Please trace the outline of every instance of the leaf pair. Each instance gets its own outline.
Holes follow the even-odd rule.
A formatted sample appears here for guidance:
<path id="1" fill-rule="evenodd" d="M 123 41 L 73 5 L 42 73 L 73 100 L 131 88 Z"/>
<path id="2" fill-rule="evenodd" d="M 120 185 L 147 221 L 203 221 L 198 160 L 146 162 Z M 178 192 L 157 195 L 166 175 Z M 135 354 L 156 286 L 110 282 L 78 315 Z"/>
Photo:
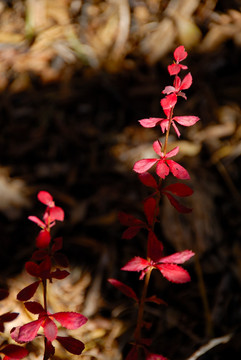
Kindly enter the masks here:
<path id="1" fill-rule="evenodd" d="M 39 316 L 37 320 L 33 321 L 21 326 L 14 328 L 11 332 L 11 336 L 16 342 L 21 343 L 29 342 L 33 340 L 37 335 L 41 326 L 43 328 L 45 337 L 51 342 L 57 338 L 57 334 L 58 330 L 54 320 L 58 322 L 64 327 L 71 330 L 76 329 L 82 326 L 87 322 L 87 318 L 81 314 L 74 312 L 60 312 L 53 314 L 48 313 L 45 311 L 40 303 L 34 301 L 32 302 L 25 302 L 25 306 L 28 311 L 34 314 L 38 314 Z"/>
<path id="2" fill-rule="evenodd" d="M 181 204 L 175 197 L 176 196 L 181 197 L 185 197 L 189 196 L 193 194 L 193 190 L 188 186 L 186 184 L 180 183 L 175 183 L 165 186 L 167 187 L 162 188 L 158 185 L 155 179 L 150 173 L 146 172 L 146 173 L 139 174 L 139 178 L 142 183 L 146 186 L 152 188 L 155 192 L 151 195 L 153 196 L 159 193 L 161 193 L 167 197 L 171 204 L 178 212 L 183 213 L 188 213 L 192 211 L 193 210 Z"/>
<path id="3" fill-rule="evenodd" d="M 87 318 L 81 314 L 74 312 L 59 312 L 54 314 L 50 314 L 45 311 L 40 303 L 32 301 L 34 302 L 27 302 L 24 304 L 27 310 L 34 314 L 38 314 L 39 316 L 37 320 L 28 323 L 22 326 L 16 327 L 11 330 L 11 336 L 16 342 L 20 343 L 24 343 L 32 341 L 35 337 L 39 335 L 38 332 L 41 326 L 43 328 L 45 339 L 46 337 L 46 342 L 44 358 L 46 360 L 50 357 L 55 354 L 55 349 L 52 343 L 56 339 L 65 349 L 71 353 L 76 355 L 80 355 L 84 348 L 84 344 L 80 341 L 74 338 L 70 337 L 57 336 L 58 330 L 54 320 L 60 323 L 64 327 L 72 330 L 77 329 L 82 326 L 87 322 Z"/>
<path id="4" fill-rule="evenodd" d="M 144 159 L 137 161 L 134 165 L 133 170 L 140 174 L 147 172 L 155 163 L 156 165 L 156 172 L 159 177 L 163 179 L 171 172 L 176 178 L 181 179 L 191 179 L 186 169 L 174 161 L 169 159 L 177 154 L 179 150 L 179 147 L 176 147 L 170 151 L 166 155 L 161 151 L 162 145 L 158 140 L 153 143 L 153 148 L 157 155 L 159 155 L 160 159 Z"/>
<path id="5" fill-rule="evenodd" d="M 147 272 L 155 269 L 159 270 L 164 277 L 168 280 L 175 283 L 184 283 L 190 281 L 190 276 L 187 271 L 177 264 L 182 264 L 191 258 L 195 254 L 189 250 L 184 251 L 175 253 L 171 255 L 163 257 L 163 246 L 161 242 L 155 237 L 157 236 L 153 236 L 149 239 L 148 250 L 148 258 L 146 259 L 137 256 L 130 260 L 121 270 L 130 271 L 134 271 L 141 272 L 140 279 L 143 279 Z"/>
<path id="6" fill-rule="evenodd" d="M 152 230 L 156 221 L 157 213 L 158 209 L 155 198 L 149 198 L 144 201 L 144 213 L 146 218 L 146 222 L 138 219 L 132 215 L 124 213 L 125 212 L 119 212 L 119 220 L 121 224 L 128 227 L 124 232 L 122 236 L 123 239 L 131 239 L 138 234 L 141 229 L 147 229 L 148 233 L 152 232 L 154 230 Z"/>

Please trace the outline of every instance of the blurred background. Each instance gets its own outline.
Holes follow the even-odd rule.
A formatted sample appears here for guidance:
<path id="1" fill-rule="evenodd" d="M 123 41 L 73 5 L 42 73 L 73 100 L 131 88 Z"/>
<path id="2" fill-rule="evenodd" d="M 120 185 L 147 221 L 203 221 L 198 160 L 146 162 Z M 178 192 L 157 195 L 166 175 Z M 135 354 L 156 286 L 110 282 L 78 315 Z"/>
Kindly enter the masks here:
<path id="1" fill-rule="evenodd" d="M 172 82 L 166 66 L 173 62 L 173 50 L 182 43 L 189 53 L 185 63 L 193 75 L 193 85 L 187 92 L 188 101 L 180 100 L 176 108 L 176 115 L 197 115 L 202 120 L 190 128 L 179 127 L 181 132 L 179 161 L 190 172 L 191 180 L 187 183 L 195 190 L 187 205 L 193 208 L 192 214 L 181 216 L 164 200 L 161 206 L 161 220 L 160 237 L 165 246 L 166 254 L 191 248 L 199 255 L 186 267 L 192 276 L 192 283 L 183 285 L 169 284 L 154 272 L 149 295 L 156 294 L 168 303 L 167 307 L 147 306 L 146 318 L 154 322 L 149 334 L 153 340 L 153 350 L 171 359 L 187 359 L 199 348 L 211 339 L 232 333 L 226 343 L 204 352 L 200 359 L 237 359 L 240 352 L 241 314 L 241 243 L 240 193 L 241 113 L 241 2 L 237 0 L 53 0 L 0 0 L 0 177 L 1 285 L 10 287 L 11 296 L 0 304 L 0 312 L 22 309 L 15 299 L 16 292 L 32 281 L 23 270 L 25 261 L 29 260 L 34 249 L 38 228 L 27 220 L 28 215 L 41 215 L 44 208 L 37 200 L 36 195 L 39 190 L 49 191 L 66 212 L 66 221 L 54 228 L 54 236 L 64 236 L 64 250 L 71 260 L 71 276 L 51 286 L 49 301 L 53 311 L 69 310 L 80 311 L 91 319 L 82 329 L 70 333 L 86 342 L 86 352 L 82 359 L 120 360 L 126 354 L 136 321 L 136 309 L 134 304 L 107 283 L 107 277 L 115 277 L 133 287 L 138 294 L 142 285 L 136 274 L 124 273 L 119 270 L 131 257 L 145 254 L 145 233 L 130 241 L 120 239 L 124 230 L 118 220 L 118 211 L 125 211 L 143 219 L 142 202 L 148 193 L 132 170 L 134 162 L 152 154 L 152 142 L 163 135 L 159 129 L 143 129 L 137 121 L 142 118 L 163 116 L 160 106 L 161 91 Z M 37 345 L 29 345 L 30 359 L 42 359 Z M 54 359 L 68 359 L 73 357 L 58 350 Z M 177 146 L 177 137 L 172 133 L 170 137 L 171 147 Z M 28 319 L 27 315 L 16 320 L 16 324 L 23 323 Z M 3 334 L 2 343 L 7 339 L 7 334 Z"/>

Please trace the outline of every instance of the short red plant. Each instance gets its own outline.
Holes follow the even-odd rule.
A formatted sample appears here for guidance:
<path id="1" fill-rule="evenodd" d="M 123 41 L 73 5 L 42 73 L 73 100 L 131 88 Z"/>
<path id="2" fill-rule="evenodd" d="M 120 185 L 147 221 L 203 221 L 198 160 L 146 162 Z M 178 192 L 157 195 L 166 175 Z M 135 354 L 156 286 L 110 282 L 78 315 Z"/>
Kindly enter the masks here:
<path id="1" fill-rule="evenodd" d="M 158 304 L 164 304 L 166 303 L 155 295 L 147 298 L 147 291 L 151 274 L 153 270 L 158 270 L 163 277 L 169 281 L 180 284 L 190 281 L 190 276 L 188 272 L 180 266 L 182 264 L 191 258 L 194 254 L 191 250 L 186 250 L 165 256 L 164 255 L 163 243 L 160 241 L 155 233 L 155 226 L 158 222 L 160 203 L 162 196 L 166 196 L 174 208 L 181 213 L 188 213 L 192 210 L 180 203 L 178 198 L 192 195 L 193 191 L 189 186 L 184 183 L 176 182 L 164 186 L 163 182 L 166 177 L 172 175 L 177 179 L 184 180 L 190 179 L 188 171 L 181 165 L 172 159 L 178 154 L 179 150 L 178 146 L 167 152 L 167 148 L 170 130 L 173 128 L 177 136 L 180 137 L 179 125 L 184 126 L 192 126 L 200 119 L 195 116 L 180 116 L 174 115 L 174 110 L 178 100 L 180 97 L 187 99 L 184 90 L 189 89 L 192 83 L 192 77 L 190 71 L 182 80 L 179 76 L 180 72 L 187 69 L 187 66 L 180 63 L 188 57 L 184 46 L 179 46 L 174 52 L 174 60 L 173 64 L 168 66 L 168 71 L 170 76 L 174 76 L 173 85 L 164 87 L 166 88 L 161 92 L 166 96 L 159 101 L 166 117 L 160 118 L 153 118 L 143 119 L 139 121 L 142 126 L 146 128 L 152 128 L 159 125 L 162 133 L 165 133 L 165 140 L 163 145 L 159 139 L 153 142 L 153 148 L 158 157 L 154 158 L 142 159 L 136 162 L 133 169 L 139 176 L 140 181 L 147 187 L 153 190 L 152 194 L 144 201 L 144 207 L 145 221 L 136 218 L 132 215 L 121 212 L 119 216 L 121 224 L 127 227 L 122 236 L 125 239 L 131 239 L 138 234 L 140 230 L 146 231 L 147 235 L 146 258 L 136 256 L 120 269 L 129 272 L 137 272 L 140 274 L 139 279 L 145 281 L 140 299 L 136 294 L 132 288 L 116 279 L 109 279 L 109 282 L 127 296 L 133 299 L 138 305 L 137 323 L 131 348 L 125 360 L 138 360 L 142 359 L 151 360 L 167 360 L 164 356 L 153 353 L 149 350 L 152 341 L 143 337 L 142 332 L 143 328 L 147 325 L 144 320 L 144 306 L 146 302 L 154 302 Z M 156 177 L 148 172 L 155 166 Z"/>
<path id="2" fill-rule="evenodd" d="M 51 239 L 51 228 L 55 225 L 56 221 L 64 221 L 64 212 L 62 208 L 56 206 L 51 195 L 45 191 L 38 192 L 38 200 L 46 206 L 43 216 L 43 221 L 35 216 L 29 216 L 29 220 L 35 222 L 41 229 L 36 239 L 36 245 L 37 249 L 32 255 L 31 261 L 26 261 L 25 268 L 28 274 L 35 278 L 33 282 L 18 293 L 17 300 L 24 302 L 25 309 L 36 316 L 36 320 L 30 322 L 26 324 L 16 327 L 11 330 L 11 338 L 20 344 L 31 342 L 38 336 L 43 337 L 45 350 L 44 349 L 43 360 L 48 360 L 55 354 L 55 348 L 53 342 L 57 341 L 69 352 L 76 355 L 80 355 L 84 349 L 84 345 L 81 341 L 69 336 L 64 337 L 58 335 L 58 329 L 56 322 L 65 328 L 71 330 L 79 328 L 87 322 L 87 318 L 81 314 L 74 312 L 64 312 L 50 313 L 48 309 L 47 295 L 48 287 L 54 280 L 60 280 L 66 278 L 70 273 L 63 268 L 68 267 L 69 262 L 66 256 L 59 251 L 62 249 L 62 238 Z M 4 359 L 20 359 L 27 355 L 27 350 L 17 345 L 10 345 L 0 351 L 5 355 Z M 43 304 L 36 301 L 29 301 L 34 295 L 38 288 L 43 294 Z M 0 317 L 0 325 L 3 329 L 3 322 L 10 321 L 9 318 L 13 318 L 14 313 L 5 314 Z M 42 332 L 38 331 L 42 328 Z"/>

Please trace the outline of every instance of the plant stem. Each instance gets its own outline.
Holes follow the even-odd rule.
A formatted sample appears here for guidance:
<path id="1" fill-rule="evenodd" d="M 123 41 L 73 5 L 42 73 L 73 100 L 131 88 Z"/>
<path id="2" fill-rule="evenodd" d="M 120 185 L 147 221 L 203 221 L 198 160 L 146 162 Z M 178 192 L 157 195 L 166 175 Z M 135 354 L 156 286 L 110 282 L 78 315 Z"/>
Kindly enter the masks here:
<path id="1" fill-rule="evenodd" d="M 166 132 L 165 141 L 163 150 L 164 156 L 166 155 L 168 140 L 170 130 L 172 118 L 173 117 L 173 113 L 174 107 L 173 108 L 172 107 L 169 115 L 169 119 L 168 128 Z"/>
<path id="2" fill-rule="evenodd" d="M 145 301 L 150 278 L 151 273 L 152 269 L 151 269 L 146 273 L 144 285 L 140 302 L 139 307 L 137 321 L 137 325 L 134 335 L 134 337 L 137 344 L 140 341 L 141 337 L 141 330 L 143 323 L 143 317 Z"/>
<path id="3" fill-rule="evenodd" d="M 43 281 L 42 279 L 43 289 L 43 295 L 44 305 L 44 309 L 47 313 L 47 282 L 45 278 Z"/>

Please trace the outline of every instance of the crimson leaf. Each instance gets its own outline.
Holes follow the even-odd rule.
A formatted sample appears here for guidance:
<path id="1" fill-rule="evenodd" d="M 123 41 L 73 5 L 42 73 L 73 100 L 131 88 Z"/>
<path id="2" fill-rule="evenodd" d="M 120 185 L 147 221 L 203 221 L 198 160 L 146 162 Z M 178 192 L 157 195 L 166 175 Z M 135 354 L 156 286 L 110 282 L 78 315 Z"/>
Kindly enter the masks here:
<path id="1" fill-rule="evenodd" d="M 84 349 L 85 348 L 84 344 L 80 341 L 74 338 L 68 337 L 64 337 L 58 336 L 56 339 L 66 350 L 75 355 L 80 355 Z"/>

